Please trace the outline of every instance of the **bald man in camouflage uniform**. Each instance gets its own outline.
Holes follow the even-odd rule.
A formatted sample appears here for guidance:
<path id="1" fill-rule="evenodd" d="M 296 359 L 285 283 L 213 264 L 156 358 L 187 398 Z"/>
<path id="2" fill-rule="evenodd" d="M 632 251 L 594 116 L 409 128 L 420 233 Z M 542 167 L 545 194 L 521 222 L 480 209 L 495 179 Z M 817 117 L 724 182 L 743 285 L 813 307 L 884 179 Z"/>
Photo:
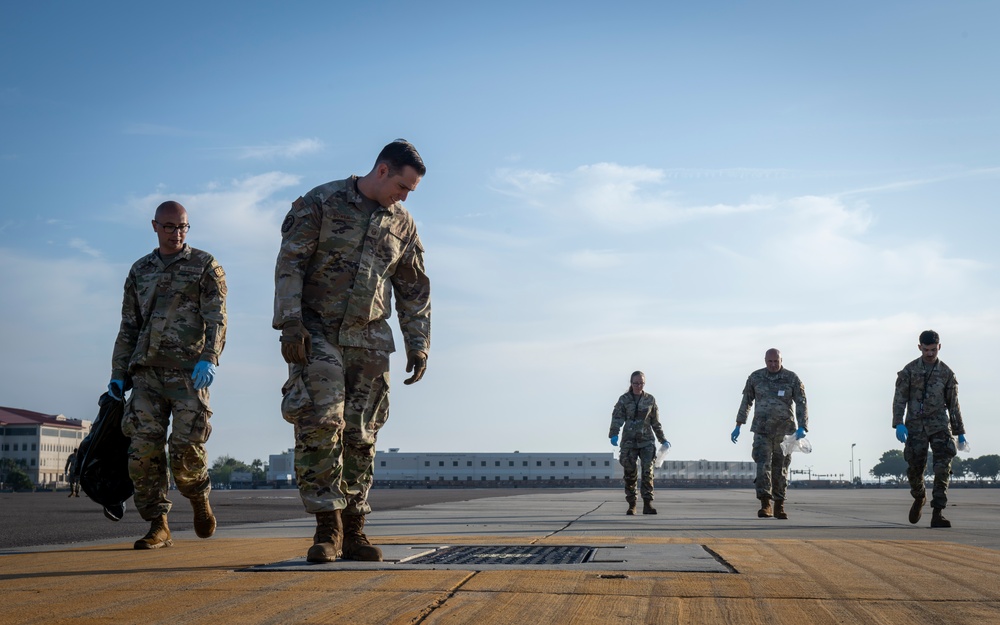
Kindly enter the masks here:
<path id="1" fill-rule="evenodd" d="M 908 465 L 908 477 L 914 501 L 909 512 L 909 522 L 915 524 L 920 520 L 926 497 L 924 477 L 928 456 L 928 446 L 933 453 L 933 469 L 934 477 L 931 506 L 933 510 L 930 527 L 945 528 L 951 527 L 951 522 L 943 516 L 943 510 L 946 506 L 952 460 L 957 452 L 954 436 L 959 436 L 959 443 L 965 443 L 965 430 L 958 398 L 958 384 L 955 374 L 937 355 L 941 347 L 939 335 L 931 329 L 920 334 L 918 348 L 921 352 L 921 357 L 909 363 L 898 373 L 895 387 L 892 424 L 900 441 L 904 443 L 904 456 Z"/>
<path id="2" fill-rule="evenodd" d="M 407 371 L 414 374 L 403 383 L 411 384 L 423 377 L 430 342 L 430 285 L 424 269 L 423 250 L 413 219 L 401 204 L 427 171 L 414 146 L 400 139 L 384 147 L 368 175 L 326 183 L 295 200 L 282 225 L 282 241 L 276 265 L 274 327 L 281 330 L 282 357 L 289 363 L 289 378 L 283 387 L 282 414 L 295 428 L 295 469 L 298 486 L 306 511 L 317 516 L 317 530 L 306 560 L 327 563 L 342 555 L 345 559 L 381 561 L 381 551 L 368 540 L 363 530 L 373 476 L 376 436 L 388 417 L 389 355 L 396 349 L 388 321 L 393 293 L 407 353 Z"/>
<path id="3" fill-rule="evenodd" d="M 781 443 L 788 434 L 795 433 L 797 438 L 803 438 L 808 430 L 808 416 L 804 385 L 795 373 L 783 367 L 780 351 L 772 348 L 765 353 L 765 368 L 754 371 L 748 378 L 743 391 L 743 396 L 736 420 L 736 427 L 731 436 L 732 442 L 736 443 L 742 426 L 748 419 L 750 408 L 754 406 L 754 417 L 750 428 L 754 435 L 751 458 L 756 462 L 757 470 L 755 481 L 756 494 L 761 503 L 757 517 L 787 519 L 788 515 L 784 507 L 791 457 L 782 452 Z"/>
<path id="4" fill-rule="evenodd" d="M 208 387 L 211 383 L 225 342 L 227 320 L 225 272 L 212 255 L 183 243 L 189 226 L 185 207 L 169 200 L 158 207 L 152 223 L 160 244 L 158 248 L 132 265 L 125 283 L 121 324 L 114 350 L 109 395 L 120 400 L 130 378 L 133 391 L 126 406 L 121 431 L 131 438 L 128 470 L 135 487 L 134 501 L 142 518 L 152 523 L 148 534 L 134 544 L 134 549 L 153 549 L 172 545 L 167 519 L 173 503 L 168 499 L 168 457 L 164 446 L 169 443 L 169 469 L 180 493 L 192 502 L 196 535 L 205 539 L 213 534 L 217 523 L 209 503 L 210 483 L 205 445 L 211 432 Z"/>

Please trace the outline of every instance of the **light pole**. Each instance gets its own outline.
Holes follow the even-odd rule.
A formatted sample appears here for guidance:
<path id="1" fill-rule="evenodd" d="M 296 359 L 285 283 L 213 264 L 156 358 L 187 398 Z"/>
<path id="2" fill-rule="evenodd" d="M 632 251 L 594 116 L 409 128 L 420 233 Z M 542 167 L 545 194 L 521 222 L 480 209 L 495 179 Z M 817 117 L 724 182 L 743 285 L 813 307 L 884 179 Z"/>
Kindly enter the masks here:
<path id="1" fill-rule="evenodd" d="M 859 481 L 863 481 L 861 465 L 861 460 L 862 459 L 858 458 L 858 477 Z"/>
<path id="2" fill-rule="evenodd" d="M 851 448 L 851 481 L 853 485 L 854 479 L 854 449 L 856 445 L 856 443 L 852 443 Z"/>

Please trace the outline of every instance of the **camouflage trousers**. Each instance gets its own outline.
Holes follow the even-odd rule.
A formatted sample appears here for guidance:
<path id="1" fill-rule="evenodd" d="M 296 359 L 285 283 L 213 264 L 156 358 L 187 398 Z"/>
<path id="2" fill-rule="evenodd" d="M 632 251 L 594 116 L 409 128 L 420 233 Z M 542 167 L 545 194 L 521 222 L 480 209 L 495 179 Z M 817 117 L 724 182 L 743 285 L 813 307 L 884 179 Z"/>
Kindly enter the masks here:
<path id="1" fill-rule="evenodd" d="M 945 430 L 929 435 L 921 429 L 915 428 L 909 432 L 904 448 L 904 457 L 908 465 L 908 477 L 911 489 L 911 495 L 916 499 L 921 499 L 926 496 L 924 476 L 928 458 L 928 447 L 933 452 L 933 486 L 931 504 L 933 508 L 945 509 L 947 502 L 947 494 L 950 478 L 952 460 L 957 453 L 956 445 L 949 431 Z"/>
<path id="2" fill-rule="evenodd" d="M 756 475 L 754 483 L 756 488 L 756 495 L 758 499 L 765 497 L 777 500 L 785 500 L 791 455 L 783 455 L 780 445 L 787 433 L 782 432 L 765 434 L 755 433 L 752 445 L 752 458 L 756 465 Z"/>
<path id="3" fill-rule="evenodd" d="M 135 487 L 134 500 L 141 517 L 147 521 L 170 512 L 172 503 L 167 497 L 169 483 L 167 454 L 165 448 L 169 443 L 169 469 L 180 493 L 190 499 L 207 495 L 211 489 L 205 445 L 211 432 L 208 388 L 195 391 L 190 370 L 152 367 L 137 367 L 132 371 L 133 391 L 125 409 L 122 424 L 122 432 L 131 439 L 129 450 L 129 474 Z"/>
<path id="4" fill-rule="evenodd" d="M 639 468 L 641 464 L 641 495 L 643 500 L 652 500 L 654 487 L 654 469 L 653 464 L 656 451 L 655 445 L 647 445 L 639 447 L 632 445 L 627 441 L 623 441 L 620 448 L 619 461 L 623 468 L 624 474 L 624 488 L 627 502 L 636 502 L 637 486 L 639 479 Z"/>
<path id="5" fill-rule="evenodd" d="M 289 365 L 289 378 L 283 388 L 282 416 L 294 425 L 295 445 L 295 471 L 299 491 L 307 513 L 316 513 L 341 509 L 350 514 L 366 514 L 372 510 L 366 501 L 372 484 L 377 433 L 387 420 L 389 404 L 389 352 L 340 346 L 328 340 L 320 331 L 309 328 L 312 335 L 311 356 L 307 365 Z"/>

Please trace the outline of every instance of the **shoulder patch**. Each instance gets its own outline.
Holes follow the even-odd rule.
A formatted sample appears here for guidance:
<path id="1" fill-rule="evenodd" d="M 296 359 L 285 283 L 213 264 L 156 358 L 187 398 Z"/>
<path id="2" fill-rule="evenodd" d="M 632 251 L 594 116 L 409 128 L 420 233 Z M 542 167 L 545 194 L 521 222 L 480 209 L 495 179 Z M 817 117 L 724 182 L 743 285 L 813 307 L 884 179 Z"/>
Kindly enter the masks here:
<path id="1" fill-rule="evenodd" d="M 295 219 L 291 211 L 286 217 L 282 223 L 281 230 L 282 234 L 287 234 L 291 230 L 295 223 Z"/>
<path id="2" fill-rule="evenodd" d="M 218 278 L 223 278 L 225 277 L 225 273 L 222 267 L 220 266 L 216 266 L 213 270 L 213 274 Z"/>

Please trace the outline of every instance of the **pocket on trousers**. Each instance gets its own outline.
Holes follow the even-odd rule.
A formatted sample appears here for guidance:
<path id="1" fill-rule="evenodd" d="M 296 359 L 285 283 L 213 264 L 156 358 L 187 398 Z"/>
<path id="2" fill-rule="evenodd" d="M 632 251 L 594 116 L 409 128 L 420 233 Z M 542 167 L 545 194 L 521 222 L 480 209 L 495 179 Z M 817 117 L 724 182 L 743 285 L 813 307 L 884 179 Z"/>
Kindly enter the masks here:
<path id="1" fill-rule="evenodd" d="M 387 371 L 381 375 L 378 380 L 379 387 L 375 393 L 375 399 L 372 418 L 366 429 L 375 434 L 382 428 L 388 419 L 389 409 L 389 375 Z"/>
<path id="2" fill-rule="evenodd" d="M 121 423 L 121 430 L 125 437 L 130 438 L 134 437 L 137 430 L 137 417 L 132 409 L 132 397 L 127 401 Z"/>
<path id="3" fill-rule="evenodd" d="M 292 424 L 297 423 L 312 412 L 313 404 L 302 378 L 301 367 L 295 370 L 282 387 L 281 413 L 284 420 Z"/>
<path id="4" fill-rule="evenodd" d="M 190 443 L 203 443 L 207 442 L 212 431 L 212 427 L 210 423 L 211 412 L 206 410 L 196 416 L 192 424 L 191 433 L 189 439 Z"/>

